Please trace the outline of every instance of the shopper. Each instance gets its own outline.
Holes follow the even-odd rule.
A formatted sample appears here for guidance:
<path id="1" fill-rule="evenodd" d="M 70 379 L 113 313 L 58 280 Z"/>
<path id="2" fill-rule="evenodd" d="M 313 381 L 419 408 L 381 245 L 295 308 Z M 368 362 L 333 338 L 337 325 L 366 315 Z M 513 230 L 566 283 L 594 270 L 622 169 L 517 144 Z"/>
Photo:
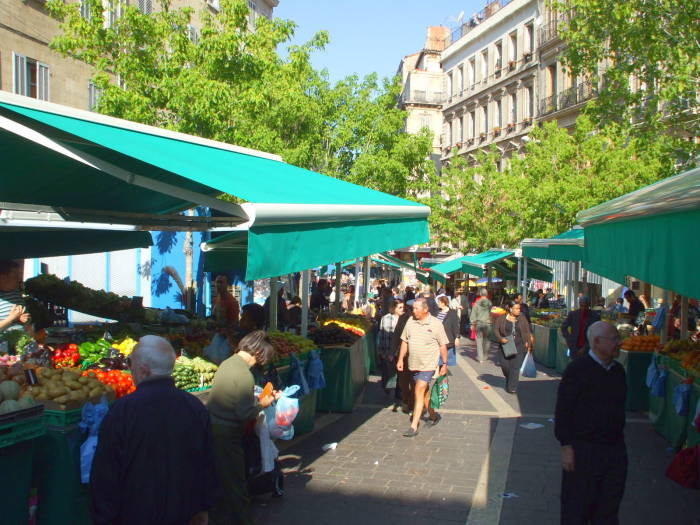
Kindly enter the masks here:
<path id="1" fill-rule="evenodd" d="M 288 317 L 287 304 L 284 295 L 285 291 L 283 282 L 278 282 L 277 305 L 277 330 L 284 330 L 288 323 Z M 270 327 L 270 302 L 271 298 L 269 295 L 264 304 L 265 317 L 267 326 Z"/>
<path id="2" fill-rule="evenodd" d="M 263 408 L 270 406 L 274 399 L 271 395 L 256 402 L 254 395 L 254 377 L 249 369 L 256 365 L 265 365 L 271 360 L 274 354 L 273 346 L 263 331 L 259 330 L 249 334 L 241 340 L 238 346 L 238 352 L 223 362 L 215 374 L 207 406 L 211 418 L 216 464 L 221 487 L 210 513 L 210 523 L 215 524 L 240 524 L 247 525 L 253 523 L 247 489 L 245 471 L 245 460 L 242 445 L 244 429 L 247 423 L 258 415 Z"/>
<path id="3" fill-rule="evenodd" d="M 520 313 L 524 316 L 528 323 L 531 323 L 530 313 L 529 310 L 529 306 L 523 301 L 523 297 L 521 293 L 517 293 L 514 297 L 513 301 L 520 305 Z"/>
<path id="4" fill-rule="evenodd" d="M 396 361 L 398 356 L 391 344 L 394 332 L 400 316 L 404 314 L 404 306 L 403 301 L 395 299 L 389 308 L 389 312 L 381 318 L 377 335 L 377 353 L 381 375 L 381 385 L 386 394 L 389 394 L 389 389 L 394 389 L 396 403 L 400 405 L 400 391 L 397 387 L 397 376 Z"/>
<path id="5" fill-rule="evenodd" d="M 349 285 L 346 289 L 342 302 L 341 307 L 343 311 L 347 312 L 351 312 L 355 307 L 355 285 Z"/>
<path id="6" fill-rule="evenodd" d="M 476 357 L 478 362 L 481 363 L 488 357 L 488 352 L 490 347 L 489 332 L 491 324 L 491 312 L 492 304 L 488 297 L 488 292 L 486 288 L 479 289 L 479 296 L 472 307 L 471 322 L 475 332 L 476 338 Z"/>
<path id="7" fill-rule="evenodd" d="M 629 289 L 625 291 L 624 296 L 628 303 L 628 312 L 626 315 L 632 325 L 637 326 L 643 322 L 643 317 L 640 317 L 640 314 L 644 314 L 645 310 L 644 304 L 637 298 L 636 294 L 631 290 Z"/>
<path id="8" fill-rule="evenodd" d="M 397 368 L 398 373 L 397 382 L 398 388 L 400 395 L 402 412 L 407 414 L 413 411 L 414 397 L 412 377 L 408 365 L 408 355 L 406 354 L 403 359 L 403 365 L 402 369 Z M 401 343 L 401 336 L 408 320 L 413 316 L 404 302 L 403 314 L 399 315 L 397 321 L 391 340 L 391 345 L 392 353 L 397 356 L 397 363 L 400 351 Z"/>
<path id="9" fill-rule="evenodd" d="M 441 322 L 431 315 L 428 308 L 427 300 L 422 297 L 416 299 L 413 306 L 413 317 L 408 320 L 401 336 L 402 343 L 397 364 L 398 372 L 404 369 L 403 359 L 408 352 L 408 366 L 412 373 L 414 382 L 414 409 L 410 428 L 403 435 L 407 437 L 413 437 L 418 434 L 418 429 L 424 408 L 427 407 L 431 424 L 436 425 L 442 417 L 430 407 L 430 384 L 437 369 L 440 355 L 445 363 L 440 367 L 439 372 L 441 376 L 447 374 L 447 346 L 448 340 Z"/>
<path id="10" fill-rule="evenodd" d="M 537 309 L 544 309 L 549 308 L 549 300 L 542 289 L 538 289 L 533 307 Z"/>
<path id="11" fill-rule="evenodd" d="M 459 320 L 457 312 L 449 307 L 450 301 L 447 296 L 441 296 L 438 300 L 438 304 L 440 308 L 440 314 L 437 318 L 442 321 L 448 340 L 447 348 L 448 350 L 448 366 L 452 366 L 456 365 L 456 349 L 460 344 L 460 339 Z M 441 367 L 444 363 L 440 357 L 440 365 Z"/>
<path id="12" fill-rule="evenodd" d="M 217 488 L 210 419 L 205 407 L 197 398 L 175 387 L 171 374 L 175 363 L 175 352 L 168 341 L 160 337 L 150 335 L 142 337 L 130 356 L 132 374 L 137 388 L 135 392 L 116 401 L 102 422 L 90 476 L 91 514 L 96 525 L 128 524 L 133 525 L 181 524 L 205 524 Z"/>
<path id="13" fill-rule="evenodd" d="M 562 324 L 560 328 L 561 333 L 567 343 L 572 358 L 585 355 L 589 348 L 586 336 L 587 329 L 594 323 L 601 320 L 599 312 L 591 310 L 590 300 L 586 295 L 579 297 L 579 309 L 569 312 L 565 320 Z"/>
<path id="14" fill-rule="evenodd" d="M 328 308 L 329 304 L 328 296 L 330 292 L 328 280 L 324 279 L 320 279 L 317 284 L 316 288 L 311 295 L 309 308 L 311 309 L 318 310 Z"/>
<path id="15" fill-rule="evenodd" d="M 0 260 L 0 332 L 7 330 L 22 329 L 24 325 L 28 325 L 31 321 L 31 317 L 26 311 L 23 297 L 20 290 L 22 283 L 22 267 L 18 261 L 9 260 Z"/>
<path id="16" fill-rule="evenodd" d="M 500 365 L 506 380 L 506 393 L 515 394 L 519 383 L 520 371 L 525 355 L 532 347 L 532 339 L 530 325 L 521 310 L 521 304 L 510 300 L 505 306 L 507 313 L 496 318 L 493 329 L 495 336 L 499 343 L 500 352 L 499 357 Z M 513 341 L 517 351 L 516 355 L 506 356 L 503 347 L 509 340 Z"/>
<path id="17" fill-rule="evenodd" d="M 429 285 L 425 285 L 423 290 L 422 297 L 426 298 L 429 311 L 430 315 L 436 317 L 439 313 L 439 308 L 437 304 L 436 297 L 431 286 Z"/>
<path id="18" fill-rule="evenodd" d="M 299 328 L 301 324 L 302 314 L 301 302 L 301 298 L 295 295 L 292 299 L 288 308 L 287 319 L 289 328 Z"/>
<path id="19" fill-rule="evenodd" d="M 621 339 L 615 327 L 609 323 L 598 321 L 589 327 L 587 336 L 591 348 L 586 355 L 572 362 L 565 371 L 559 386 L 555 414 L 555 435 L 561 446 L 562 467 L 561 504 L 561 525 L 600 524 L 617 524 L 619 506 L 624 493 L 627 470 L 627 454 L 624 438 L 626 387 L 626 376 L 624 368 L 614 360 L 619 354 Z"/>
<path id="20" fill-rule="evenodd" d="M 240 307 L 238 300 L 229 292 L 229 283 L 228 278 L 224 275 L 218 275 L 215 280 L 216 291 L 216 295 L 213 306 L 213 314 L 216 321 L 223 325 L 237 325 L 239 321 Z"/>

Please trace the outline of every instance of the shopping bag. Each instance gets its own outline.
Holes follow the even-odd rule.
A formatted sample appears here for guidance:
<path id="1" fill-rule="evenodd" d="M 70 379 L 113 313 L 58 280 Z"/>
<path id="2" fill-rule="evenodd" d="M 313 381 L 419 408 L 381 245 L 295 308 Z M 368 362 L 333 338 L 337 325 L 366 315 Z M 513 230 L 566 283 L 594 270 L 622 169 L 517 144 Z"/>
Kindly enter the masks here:
<path id="1" fill-rule="evenodd" d="M 295 354 L 290 354 L 291 361 L 290 384 L 299 385 L 300 387 L 294 397 L 300 398 L 306 395 L 310 392 L 310 389 L 306 379 L 304 368 L 304 364 L 297 358 Z"/>
<path id="2" fill-rule="evenodd" d="M 309 359 L 307 364 L 306 371 L 307 384 L 311 390 L 316 390 L 325 388 L 326 384 L 324 373 L 324 366 L 317 350 L 312 350 L 309 355 Z"/>
<path id="3" fill-rule="evenodd" d="M 439 376 L 431 389 L 430 404 L 430 408 L 437 409 L 446 403 L 449 395 L 449 383 L 448 376 L 452 374 L 448 370 L 448 373 L 442 376 Z"/>
<path id="4" fill-rule="evenodd" d="M 674 387 L 673 398 L 673 405 L 675 410 L 678 415 L 684 417 L 688 415 L 689 407 L 689 401 L 691 385 L 685 382 Z"/>
<path id="5" fill-rule="evenodd" d="M 666 391 L 666 381 L 668 374 L 667 368 L 660 367 L 656 376 L 650 387 L 650 394 L 656 397 L 665 397 Z"/>
<path id="6" fill-rule="evenodd" d="M 300 388 L 298 385 L 292 385 L 284 390 L 280 398 L 273 404 L 268 407 L 264 410 L 268 428 L 271 438 L 276 439 L 291 440 L 294 436 L 294 428 L 292 424 L 298 413 L 299 409 L 299 400 L 293 397 Z"/>
<path id="7" fill-rule="evenodd" d="M 692 489 L 700 489 L 700 444 L 693 447 L 684 449 L 677 453 L 665 473 L 667 477 L 684 487 Z"/>
<path id="8" fill-rule="evenodd" d="M 537 371 L 535 363 L 534 358 L 531 352 L 527 352 L 522 364 L 520 371 L 520 373 L 523 377 L 532 378 L 537 378 Z"/>
<path id="9" fill-rule="evenodd" d="M 656 358 L 653 354 L 646 374 L 646 386 L 650 388 L 658 376 L 659 370 L 656 362 Z"/>
<path id="10" fill-rule="evenodd" d="M 109 409 L 109 405 L 105 396 L 102 396 L 100 403 L 94 404 L 89 402 L 84 405 L 81 414 L 82 418 L 79 427 L 83 432 L 88 431 L 88 436 L 82 444 L 80 448 L 80 461 L 81 483 L 89 483 L 90 479 L 91 469 L 98 441 L 99 430 L 102 422 Z"/>
<path id="11" fill-rule="evenodd" d="M 219 365 L 232 354 L 232 350 L 226 337 L 218 333 L 214 335 L 214 336 L 211 342 L 203 351 L 203 358 L 217 365 Z"/>

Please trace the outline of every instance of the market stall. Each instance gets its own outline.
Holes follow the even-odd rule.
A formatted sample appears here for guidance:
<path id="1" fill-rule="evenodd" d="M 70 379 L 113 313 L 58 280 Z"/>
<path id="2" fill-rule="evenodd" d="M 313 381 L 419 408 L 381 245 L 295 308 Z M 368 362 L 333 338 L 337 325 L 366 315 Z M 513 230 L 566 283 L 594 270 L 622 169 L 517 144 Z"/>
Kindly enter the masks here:
<path id="1" fill-rule="evenodd" d="M 561 373 L 565 364 L 568 364 L 568 357 L 566 354 L 566 345 L 560 332 L 560 327 L 563 321 L 563 316 L 566 314 L 560 310 L 541 310 L 531 309 L 532 332 L 534 337 L 533 356 L 536 361 L 545 366 L 556 369 Z"/>

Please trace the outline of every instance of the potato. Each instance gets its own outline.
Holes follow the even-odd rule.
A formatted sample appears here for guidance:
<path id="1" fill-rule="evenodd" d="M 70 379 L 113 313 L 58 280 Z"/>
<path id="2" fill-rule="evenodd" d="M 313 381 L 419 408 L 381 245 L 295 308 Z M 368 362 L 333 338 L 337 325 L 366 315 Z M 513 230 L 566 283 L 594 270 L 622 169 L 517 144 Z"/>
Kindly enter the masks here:
<path id="1" fill-rule="evenodd" d="M 48 380 L 56 376 L 56 371 L 46 368 L 42 368 L 40 372 L 41 377 L 46 379 Z"/>
<path id="2" fill-rule="evenodd" d="M 48 401 L 49 399 L 49 397 L 45 394 L 47 393 L 42 392 L 42 393 L 35 395 L 34 398 L 39 401 Z"/>
<path id="3" fill-rule="evenodd" d="M 88 384 L 89 380 L 89 378 L 87 377 L 81 377 L 77 380 L 81 385 L 85 385 Z"/>
<path id="4" fill-rule="evenodd" d="M 48 392 L 49 396 L 53 399 L 68 394 L 68 389 L 64 386 L 58 387 L 54 387 L 52 384 L 49 388 Z"/>
<path id="5" fill-rule="evenodd" d="M 59 404 L 63 405 L 69 402 L 70 400 L 70 396 L 66 394 L 55 398 L 53 398 L 53 401 Z"/>
<path id="6" fill-rule="evenodd" d="M 92 398 L 92 397 L 101 395 L 103 392 L 101 388 L 97 387 L 95 388 L 93 388 L 89 393 L 89 397 Z"/>
<path id="7" fill-rule="evenodd" d="M 82 391 L 72 391 L 69 395 L 70 399 L 74 401 L 83 402 L 86 400 L 87 396 L 84 395 Z"/>
<path id="8" fill-rule="evenodd" d="M 63 373 L 63 379 L 67 381 L 71 381 L 76 380 L 80 378 L 79 374 L 73 371 L 67 370 L 66 369 Z"/>

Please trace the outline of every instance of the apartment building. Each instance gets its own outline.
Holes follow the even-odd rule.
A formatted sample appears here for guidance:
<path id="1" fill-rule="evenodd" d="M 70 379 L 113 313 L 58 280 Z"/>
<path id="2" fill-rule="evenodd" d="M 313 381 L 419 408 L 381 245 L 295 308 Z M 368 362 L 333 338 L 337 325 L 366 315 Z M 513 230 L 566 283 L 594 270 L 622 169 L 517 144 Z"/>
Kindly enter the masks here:
<path id="1" fill-rule="evenodd" d="M 91 82 L 92 70 L 85 64 L 70 58 L 66 58 L 49 48 L 50 41 L 60 32 L 59 23 L 48 15 L 44 0 L 0 0 L 0 89 L 77 108 L 91 110 L 95 107 L 99 94 Z M 118 17 L 121 5 L 136 5 L 143 13 L 150 13 L 159 6 L 158 0 L 103 0 L 108 23 Z M 219 0 L 175 0 L 170 4 L 174 8 L 189 6 L 195 9 L 193 24 L 189 29 L 191 39 L 198 38 L 198 13 L 203 9 L 208 9 L 215 14 L 220 8 Z M 279 4 L 278 0 L 248 0 L 251 27 L 257 17 L 272 18 L 273 10 Z M 87 9 L 80 6 L 84 16 L 89 16 Z"/>
<path id="2" fill-rule="evenodd" d="M 431 156 L 439 170 L 441 155 L 441 137 L 443 121 L 442 106 L 445 98 L 444 85 L 444 77 L 441 64 L 441 52 L 444 48 L 445 41 L 449 34 L 448 28 L 441 26 L 433 26 L 428 28 L 426 41 L 423 48 L 420 52 L 404 57 L 399 66 L 398 73 L 402 79 L 403 87 L 398 106 L 408 112 L 405 129 L 408 133 L 417 134 L 425 127 L 433 133 L 433 152 Z"/>

